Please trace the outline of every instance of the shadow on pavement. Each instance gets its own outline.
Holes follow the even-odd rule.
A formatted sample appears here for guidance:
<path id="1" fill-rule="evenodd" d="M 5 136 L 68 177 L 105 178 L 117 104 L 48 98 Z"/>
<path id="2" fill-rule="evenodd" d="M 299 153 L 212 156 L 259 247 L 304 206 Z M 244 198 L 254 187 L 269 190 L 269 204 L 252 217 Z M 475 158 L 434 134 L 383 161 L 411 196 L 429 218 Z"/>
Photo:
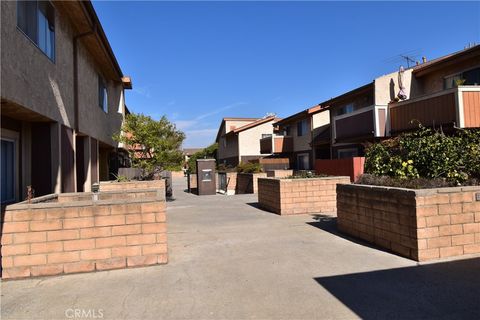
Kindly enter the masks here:
<path id="1" fill-rule="evenodd" d="M 321 285 L 362 319 L 480 319 L 480 258 L 471 258 L 473 259 L 460 260 L 387 270 L 313 278 Z"/>

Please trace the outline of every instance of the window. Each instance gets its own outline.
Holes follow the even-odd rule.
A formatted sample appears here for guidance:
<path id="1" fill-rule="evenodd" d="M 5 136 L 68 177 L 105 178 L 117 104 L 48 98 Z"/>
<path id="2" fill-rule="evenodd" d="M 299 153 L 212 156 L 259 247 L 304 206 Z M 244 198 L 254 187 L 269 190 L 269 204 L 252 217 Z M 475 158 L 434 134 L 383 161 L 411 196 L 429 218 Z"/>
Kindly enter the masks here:
<path id="1" fill-rule="evenodd" d="M 290 136 L 291 134 L 290 126 L 286 126 L 284 130 L 284 135 L 286 136 Z"/>
<path id="2" fill-rule="evenodd" d="M 297 157 L 297 166 L 298 170 L 309 170 L 309 155 L 305 153 L 306 154 L 299 154 Z"/>
<path id="3" fill-rule="evenodd" d="M 358 156 L 358 149 L 354 148 L 351 148 L 347 149 L 341 149 L 337 151 L 338 158 L 341 159 L 346 158 L 350 158 Z"/>
<path id="4" fill-rule="evenodd" d="M 306 134 L 307 132 L 307 121 L 305 118 L 304 120 L 297 122 L 297 136 L 302 136 Z"/>
<path id="5" fill-rule="evenodd" d="M 1 141 L 1 193 L 1 202 L 2 204 L 16 201 L 15 200 L 15 171 L 16 173 L 15 164 L 15 141 L 11 140 L 3 139 Z"/>
<path id="6" fill-rule="evenodd" d="M 444 78 L 444 89 L 448 89 L 456 87 L 459 85 L 480 85 L 480 68 L 477 68 L 469 70 L 453 75 Z"/>
<path id="7" fill-rule="evenodd" d="M 17 27 L 22 30 L 24 34 L 38 46 L 42 52 L 43 52 L 54 62 L 55 56 L 55 14 L 54 9 L 51 3 L 47 1 L 17 1 Z"/>
<path id="8" fill-rule="evenodd" d="M 107 113 L 108 111 L 108 94 L 106 85 L 104 79 L 100 76 L 98 76 L 98 92 L 99 102 L 99 106 L 103 111 Z"/>

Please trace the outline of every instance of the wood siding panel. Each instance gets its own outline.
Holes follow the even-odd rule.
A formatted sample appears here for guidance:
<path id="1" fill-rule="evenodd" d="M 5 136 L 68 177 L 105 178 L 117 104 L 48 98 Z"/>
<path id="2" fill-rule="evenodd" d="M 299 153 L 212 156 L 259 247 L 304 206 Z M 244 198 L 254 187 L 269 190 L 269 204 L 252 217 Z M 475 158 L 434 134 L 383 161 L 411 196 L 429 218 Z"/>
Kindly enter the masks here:
<path id="1" fill-rule="evenodd" d="M 374 119 L 373 110 L 371 110 L 343 118 L 339 119 L 335 121 L 336 139 L 343 139 L 359 137 L 370 136 L 374 137 Z"/>
<path id="2" fill-rule="evenodd" d="M 463 95 L 463 99 L 464 117 L 465 121 L 464 123 L 466 128 L 471 128 L 480 127 L 480 91 L 471 91 L 469 92 L 467 91 L 462 93 Z"/>
<path id="3" fill-rule="evenodd" d="M 455 93 L 449 93 L 444 95 L 434 97 L 427 99 L 402 104 L 391 108 L 390 110 L 391 132 L 398 132 L 418 128 L 418 121 L 424 126 L 438 126 L 444 124 L 451 124 L 456 123 L 456 114 Z"/>

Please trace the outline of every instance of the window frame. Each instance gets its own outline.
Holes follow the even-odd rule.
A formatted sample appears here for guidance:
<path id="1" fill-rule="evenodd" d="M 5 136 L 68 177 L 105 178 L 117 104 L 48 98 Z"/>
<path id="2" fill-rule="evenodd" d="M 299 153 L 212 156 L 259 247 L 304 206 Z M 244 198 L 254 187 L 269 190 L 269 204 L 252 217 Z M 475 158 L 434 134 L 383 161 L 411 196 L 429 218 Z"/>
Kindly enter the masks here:
<path id="1" fill-rule="evenodd" d="M 345 159 L 349 158 L 358 157 L 359 153 L 359 152 L 358 148 L 342 148 L 337 150 L 337 159 Z M 352 156 L 347 157 L 343 157 L 339 156 L 343 153 L 354 153 L 354 155 Z"/>
<path id="2" fill-rule="evenodd" d="M 40 38 L 39 27 L 39 13 L 40 9 L 38 4 L 40 4 L 38 0 L 31 2 L 35 2 L 35 19 L 36 39 L 32 39 L 21 27 L 19 24 L 19 5 L 20 1 L 16 1 L 16 29 L 21 33 L 45 56 L 54 64 L 56 63 L 56 51 L 57 47 L 56 45 L 57 41 L 56 30 L 56 11 L 55 7 L 51 1 L 43 1 L 52 8 L 53 12 L 53 31 L 52 56 L 49 56 L 40 46 L 40 41 L 39 36 Z M 48 17 L 46 17 L 49 23 L 52 22 L 48 20 Z"/>
<path id="3" fill-rule="evenodd" d="M 297 136 L 300 137 L 304 136 L 307 134 L 308 130 L 308 126 L 307 119 L 304 119 L 297 122 Z"/>
<path id="4" fill-rule="evenodd" d="M 98 74 L 98 105 L 103 112 L 107 114 L 108 114 L 109 106 L 108 95 L 109 97 L 108 91 L 108 87 L 107 82 L 104 77 L 100 74 Z M 102 101 L 100 98 L 101 98 L 101 92 L 102 88 L 104 93 Z M 102 104 L 105 103 L 105 105 Z"/>
<path id="5" fill-rule="evenodd" d="M 476 65 L 476 66 L 462 70 L 462 71 L 450 74 L 443 77 L 443 86 L 444 90 L 455 88 L 455 86 L 449 87 L 446 86 L 446 82 L 448 78 L 453 78 L 457 76 L 463 77 L 463 73 L 471 71 L 476 69 L 480 69 L 480 65 Z"/>

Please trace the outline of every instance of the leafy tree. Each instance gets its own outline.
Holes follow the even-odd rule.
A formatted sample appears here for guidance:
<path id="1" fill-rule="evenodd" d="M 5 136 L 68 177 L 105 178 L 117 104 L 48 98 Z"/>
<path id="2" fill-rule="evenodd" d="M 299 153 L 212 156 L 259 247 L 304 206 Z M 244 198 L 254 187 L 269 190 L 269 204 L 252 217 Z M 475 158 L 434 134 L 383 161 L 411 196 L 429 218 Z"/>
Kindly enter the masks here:
<path id="1" fill-rule="evenodd" d="M 132 167 L 140 168 L 142 172 L 142 179 L 152 179 L 156 173 L 169 168 L 181 165 L 183 160 L 183 155 L 180 148 L 185 138 L 185 134 L 181 131 L 176 129 L 176 126 L 172 123 L 164 116 L 157 121 L 144 114 L 132 114 L 127 115 L 122 127 L 121 133 L 114 136 L 115 140 L 124 144 L 130 155 Z"/>
<path id="2" fill-rule="evenodd" d="M 212 158 L 216 159 L 217 157 L 218 143 L 214 143 L 209 146 L 197 152 L 192 155 L 191 156 L 188 161 L 188 170 L 193 173 L 196 172 L 196 159 Z"/>

